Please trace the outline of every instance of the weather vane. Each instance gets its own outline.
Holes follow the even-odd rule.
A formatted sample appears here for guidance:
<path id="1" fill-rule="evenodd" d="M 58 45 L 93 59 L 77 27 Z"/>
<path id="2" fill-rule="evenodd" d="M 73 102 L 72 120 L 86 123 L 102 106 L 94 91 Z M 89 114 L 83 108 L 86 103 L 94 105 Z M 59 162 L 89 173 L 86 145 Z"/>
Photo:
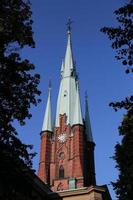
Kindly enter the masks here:
<path id="1" fill-rule="evenodd" d="M 72 19 L 70 18 L 69 17 L 67 24 L 66 23 L 67 27 L 67 30 L 70 31 L 71 31 L 71 24 L 74 22 L 70 20 Z"/>

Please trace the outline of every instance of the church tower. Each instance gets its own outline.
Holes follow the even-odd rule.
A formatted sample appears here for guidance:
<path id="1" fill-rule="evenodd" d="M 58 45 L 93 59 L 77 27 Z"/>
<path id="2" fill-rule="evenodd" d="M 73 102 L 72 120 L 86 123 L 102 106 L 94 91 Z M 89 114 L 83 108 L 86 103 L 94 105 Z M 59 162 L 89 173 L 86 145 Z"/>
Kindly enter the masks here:
<path id="1" fill-rule="evenodd" d="M 52 126 L 51 113 L 51 86 L 49 86 L 49 90 L 47 103 L 46 108 L 41 136 L 40 156 L 38 176 L 46 183 L 50 186 L 53 191 L 57 191 L 73 189 L 80 188 L 87 186 L 96 185 L 95 174 L 94 156 L 94 152 L 95 144 L 92 135 L 89 115 L 87 93 L 85 99 L 85 117 L 83 117 L 80 100 L 79 83 L 76 67 L 74 62 L 73 55 L 71 37 L 71 24 L 70 20 L 68 24 L 67 37 L 67 43 L 65 56 L 62 62 L 61 71 L 60 70 L 61 76 L 59 91 L 58 95 L 56 113 L 56 117 L 54 127 Z"/>

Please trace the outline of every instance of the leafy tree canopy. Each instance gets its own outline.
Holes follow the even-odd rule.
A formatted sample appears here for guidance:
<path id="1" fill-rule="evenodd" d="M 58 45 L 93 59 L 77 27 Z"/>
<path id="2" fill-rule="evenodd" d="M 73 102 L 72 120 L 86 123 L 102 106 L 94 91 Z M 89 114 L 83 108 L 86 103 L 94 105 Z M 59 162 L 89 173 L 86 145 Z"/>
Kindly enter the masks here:
<path id="1" fill-rule="evenodd" d="M 116 167 L 119 171 L 119 175 L 117 181 L 113 183 L 112 184 L 116 192 L 116 194 L 119 199 L 120 200 L 132 200 L 133 192 L 132 187 L 133 189 L 133 110 L 131 109 L 132 110 L 128 110 L 127 114 L 125 115 L 120 127 L 119 128 L 119 133 L 122 137 L 121 143 L 116 144 L 115 148 L 115 152 L 114 159 L 116 162 Z"/>
<path id="2" fill-rule="evenodd" d="M 116 15 L 116 19 L 118 22 L 119 26 L 114 28 L 115 27 L 105 27 L 101 29 L 101 31 L 108 35 L 109 38 L 112 42 L 112 48 L 117 50 L 116 58 L 119 60 L 121 60 L 123 65 L 126 66 L 126 73 L 133 72 L 133 0 L 130 1 L 124 6 L 115 11 L 114 14 Z"/>
<path id="3" fill-rule="evenodd" d="M 128 75 L 129 72 L 133 72 L 133 0 L 129 0 L 127 4 L 124 6 L 113 12 L 116 16 L 116 20 L 118 21 L 118 27 L 104 27 L 100 30 L 107 35 L 112 42 L 112 48 L 116 50 L 116 59 L 120 60 L 125 67 L 125 71 Z M 110 107 L 111 105 L 116 111 L 121 108 L 128 109 L 133 107 L 133 96 L 129 96 L 120 102 L 114 102 L 110 103 Z"/>
<path id="4" fill-rule="evenodd" d="M 122 108 L 126 109 L 127 113 L 124 116 L 124 118 L 119 128 L 119 133 L 122 137 L 122 139 L 120 143 L 116 144 L 115 149 L 114 159 L 116 162 L 116 167 L 119 171 L 119 175 L 117 180 L 115 181 L 117 182 L 112 183 L 115 191 L 119 200 L 132 200 L 133 194 L 133 139 L 133 96 L 130 96 L 119 102 L 111 102 L 110 105 L 111 106 L 117 111 L 117 110 Z M 125 73 L 133 72 L 133 0 L 130 0 L 126 5 L 120 8 L 114 12 L 115 15 L 119 25 L 118 27 L 105 27 L 101 29 L 101 31 L 108 35 L 109 38 L 112 42 L 112 48 L 117 50 L 116 51 L 116 57 L 117 59 L 122 61 L 123 66 L 127 67 L 126 68 Z"/>
<path id="5" fill-rule="evenodd" d="M 25 125 L 25 119 L 32 116 L 29 110 L 32 104 L 36 106 L 40 100 L 36 97 L 41 94 L 38 88 L 40 77 L 40 75 L 31 73 L 31 70 L 34 70 L 34 65 L 30 61 L 26 59 L 22 59 L 20 54 L 20 50 L 27 46 L 34 48 L 35 47 L 35 43 L 33 39 L 32 22 L 31 16 L 32 14 L 30 2 L 27 0 L 1 0 L 0 3 L 0 143 L 7 145 L 10 152 L 24 160 L 25 163 L 30 166 L 32 165 L 31 158 L 34 154 L 28 152 L 28 148 L 32 148 L 32 146 L 23 144 L 17 137 L 17 132 L 13 124 L 14 120 L 17 120 L 21 125 Z"/>

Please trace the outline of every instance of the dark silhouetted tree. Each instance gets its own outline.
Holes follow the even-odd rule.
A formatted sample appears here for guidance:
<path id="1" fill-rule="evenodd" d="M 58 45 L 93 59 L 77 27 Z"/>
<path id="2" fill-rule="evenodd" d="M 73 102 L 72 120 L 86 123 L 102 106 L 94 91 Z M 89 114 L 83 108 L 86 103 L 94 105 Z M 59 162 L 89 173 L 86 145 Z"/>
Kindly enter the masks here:
<path id="1" fill-rule="evenodd" d="M 117 102 L 111 102 L 110 104 L 115 110 L 116 111 L 119 109 L 125 109 L 127 113 L 125 114 L 122 122 L 119 128 L 119 133 L 122 137 L 122 139 L 120 143 L 116 144 L 115 149 L 114 159 L 116 162 L 116 167 L 119 171 L 119 175 L 117 180 L 115 181 L 117 182 L 112 183 L 116 193 L 119 200 L 132 200 L 133 194 L 133 96 L 129 96 L 131 97 L 126 97 L 123 101 Z M 109 38 L 112 42 L 112 48 L 117 50 L 116 51 L 116 58 L 121 61 L 122 61 L 122 65 L 126 67 L 125 71 L 127 74 L 131 72 L 133 72 L 133 0 L 127 1 L 127 4 L 114 12 L 119 25 L 116 28 L 112 27 L 105 27 L 101 29 L 101 31 L 108 35 Z"/>
<path id="2" fill-rule="evenodd" d="M 133 113 L 131 109 L 130 108 L 127 112 L 127 114 L 125 115 L 120 127 L 119 128 L 119 133 L 122 137 L 122 139 L 120 143 L 116 144 L 115 148 L 115 152 L 114 159 L 116 162 L 117 163 L 116 166 L 119 171 L 119 175 L 117 181 L 113 183 L 112 184 L 116 192 L 116 194 L 119 200 L 132 200 L 133 192 L 133 150 Z"/>
<path id="3" fill-rule="evenodd" d="M 115 11 L 114 13 L 119 24 L 119 26 L 114 28 L 115 27 L 105 27 L 101 29 L 101 31 L 108 35 L 109 38 L 112 42 L 112 48 L 117 50 L 116 58 L 119 60 L 121 60 L 123 65 L 126 67 L 126 73 L 133 72 L 133 0 L 130 0 L 129 3 Z"/>
<path id="4" fill-rule="evenodd" d="M 19 125 L 25 125 L 25 118 L 31 118 L 31 114 L 29 110 L 32 104 L 36 106 L 39 101 L 40 101 L 37 96 L 40 95 L 40 91 L 38 90 L 38 86 L 40 78 L 39 74 L 33 74 L 34 66 L 29 60 L 21 58 L 20 52 L 26 45 L 33 48 L 35 47 L 35 43 L 33 39 L 32 23 L 31 14 L 32 16 L 31 6 L 29 0 L 0 0 L 0 144 L 5 146 L 8 152 L 13 154 L 14 156 L 18 157 L 24 161 L 24 163 L 31 167 L 32 163 L 31 159 L 34 154 L 29 151 L 33 146 L 24 144 L 19 140 L 17 132 L 13 122 L 16 120 L 21 124 Z"/>

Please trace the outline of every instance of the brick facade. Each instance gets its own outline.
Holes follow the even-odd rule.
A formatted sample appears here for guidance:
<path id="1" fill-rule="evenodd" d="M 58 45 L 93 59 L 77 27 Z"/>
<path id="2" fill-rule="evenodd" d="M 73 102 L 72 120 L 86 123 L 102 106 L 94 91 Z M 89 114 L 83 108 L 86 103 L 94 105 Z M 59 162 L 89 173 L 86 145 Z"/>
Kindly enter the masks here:
<path id="1" fill-rule="evenodd" d="M 41 138 L 40 153 L 40 157 L 39 166 L 38 175 L 41 179 L 44 182 L 48 184 L 49 184 L 49 179 L 50 173 L 49 169 L 50 165 L 51 151 L 51 132 L 47 131 L 45 131 L 41 133 Z"/>
<path id="2" fill-rule="evenodd" d="M 66 190 L 70 188 L 79 188 L 90 185 L 95 185 L 95 180 L 94 157 L 94 143 L 88 142 L 87 144 L 84 132 L 85 128 L 84 126 L 79 124 L 71 126 L 66 124 L 66 114 L 60 116 L 60 123 L 59 127 L 54 127 L 54 138 L 52 138 L 52 133 L 46 131 L 41 134 L 41 142 L 40 159 L 38 175 L 41 179 L 49 185 L 53 191 L 57 191 Z M 65 134 L 63 141 L 59 138 L 61 134 Z"/>

